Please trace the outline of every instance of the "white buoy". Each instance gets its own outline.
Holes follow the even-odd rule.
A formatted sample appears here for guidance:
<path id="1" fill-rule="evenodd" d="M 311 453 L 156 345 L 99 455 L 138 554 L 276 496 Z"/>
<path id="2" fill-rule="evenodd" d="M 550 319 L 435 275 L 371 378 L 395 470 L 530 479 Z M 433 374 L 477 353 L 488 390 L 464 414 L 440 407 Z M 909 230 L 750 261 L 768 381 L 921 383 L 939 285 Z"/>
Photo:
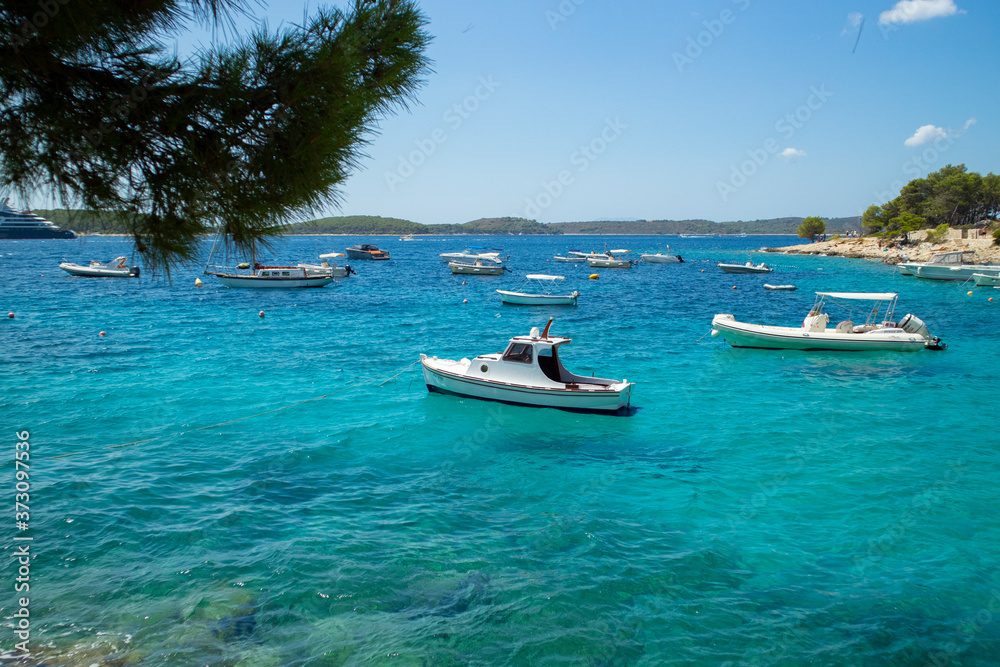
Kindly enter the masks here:
<path id="1" fill-rule="evenodd" d="M 195 283 L 195 287 L 200 288 L 203 286 L 203 283 L 200 278 L 196 278 Z"/>
<path id="2" fill-rule="evenodd" d="M 262 309 L 260 312 L 259 310 L 259 316 L 260 318 L 264 318 L 265 317 L 265 313 Z"/>

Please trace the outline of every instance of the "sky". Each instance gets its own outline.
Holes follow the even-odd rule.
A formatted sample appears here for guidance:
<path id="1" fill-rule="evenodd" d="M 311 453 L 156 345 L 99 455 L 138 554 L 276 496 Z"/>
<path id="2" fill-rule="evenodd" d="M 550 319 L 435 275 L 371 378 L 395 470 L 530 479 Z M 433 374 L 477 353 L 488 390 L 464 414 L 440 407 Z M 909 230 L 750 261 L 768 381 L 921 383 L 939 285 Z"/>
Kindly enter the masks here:
<path id="1" fill-rule="evenodd" d="M 673 219 L 748 220 L 789 216 L 850 217 L 894 197 L 905 183 L 949 164 L 964 163 L 972 171 L 997 173 L 1000 142 L 1000 61 L 994 39 L 1000 24 L 1000 4 L 993 0 L 697 0 L 610 2 L 606 0 L 417 0 L 427 18 L 433 69 L 409 110 L 384 118 L 361 166 L 341 188 L 342 204 L 319 215 L 377 215 L 430 223 L 459 223 L 483 217 L 517 216 L 545 222 L 592 220 Z M 256 9 L 272 30 L 284 23 L 299 23 L 315 4 L 288 1 Z M 181 36 L 181 49 L 212 43 L 211 33 Z"/>

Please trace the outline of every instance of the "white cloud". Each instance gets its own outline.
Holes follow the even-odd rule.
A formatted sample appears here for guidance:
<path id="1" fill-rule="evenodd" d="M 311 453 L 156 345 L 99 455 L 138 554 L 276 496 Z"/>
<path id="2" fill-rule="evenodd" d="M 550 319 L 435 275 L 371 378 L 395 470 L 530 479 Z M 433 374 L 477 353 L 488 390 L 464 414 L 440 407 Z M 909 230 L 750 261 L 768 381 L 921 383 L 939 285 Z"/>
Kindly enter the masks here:
<path id="1" fill-rule="evenodd" d="M 920 127 L 914 135 L 907 139 L 903 144 L 908 147 L 916 147 L 940 139 L 944 139 L 948 137 L 948 132 L 944 129 L 931 124 Z"/>
<path id="2" fill-rule="evenodd" d="M 964 124 L 963 129 L 963 131 L 967 130 L 973 125 L 977 123 L 977 119 L 975 118 L 971 118 Z"/>
<path id="3" fill-rule="evenodd" d="M 840 35 L 852 34 L 856 33 L 864 20 L 864 15 L 858 12 L 851 12 L 848 16 L 847 23 Z"/>
<path id="4" fill-rule="evenodd" d="M 900 0 L 893 8 L 880 14 L 879 23 L 883 25 L 888 24 L 908 24 L 940 17 L 945 17 L 966 12 L 957 7 L 954 0 Z"/>
<path id="5" fill-rule="evenodd" d="M 790 147 L 783 150 L 779 155 L 789 160 L 800 157 L 804 157 L 807 153 L 805 151 Z"/>

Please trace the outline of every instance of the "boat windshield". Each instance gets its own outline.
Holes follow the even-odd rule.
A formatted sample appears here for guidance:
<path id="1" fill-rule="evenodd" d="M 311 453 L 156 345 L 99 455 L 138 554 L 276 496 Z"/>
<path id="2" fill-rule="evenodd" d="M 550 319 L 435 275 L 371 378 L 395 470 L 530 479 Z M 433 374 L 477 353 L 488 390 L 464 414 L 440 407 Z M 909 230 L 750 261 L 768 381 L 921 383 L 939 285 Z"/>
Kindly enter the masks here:
<path id="1" fill-rule="evenodd" d="M 531 364 L 532 362 L 532 345 L 523 343 L 511 343 L 502 358 L 506 361 Z"/>

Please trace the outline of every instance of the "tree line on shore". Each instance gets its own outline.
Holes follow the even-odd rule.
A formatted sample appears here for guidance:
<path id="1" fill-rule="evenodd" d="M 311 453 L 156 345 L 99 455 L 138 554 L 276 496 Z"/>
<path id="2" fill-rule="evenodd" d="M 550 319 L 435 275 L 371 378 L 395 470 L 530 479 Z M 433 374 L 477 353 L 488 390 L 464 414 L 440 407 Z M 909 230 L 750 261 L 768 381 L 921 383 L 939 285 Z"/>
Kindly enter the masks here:
<path id="1" fill-rule="evenodd" d="M 922 178 L 912 180 L 902 189 L 896 198 L 881 205 L 875 204 L 868 208 L 862 216 L 862 225 L 868 232 L 895 235 L 904 235 L 908 232 L 924 229 L 945 230 L 949 227 L 962 227 L 985 226 L 994 222 L 1000 214 L 1000 176 L 990 173 L 985 176 L 975 172 L 968 172 L 964 164 L 955 166 L 949 165 Z"/>
<path id="2" fill-rule="evenodd" d="M 287 235 L 331 234 L 348 235 L 531 235 L 590 234 L 598 235 L 757 234 L 794 234 L 804 219 L 796 217 L 718 223 L 706 220 L 646 220 L 543 223 L 514 217 L 483 218 L 465 223 L 424 224 L 392 217 L 358 215 L 321 218 L 287 225 L 282 231 Z M 35 213 L 65 228 L 84 234 L 129 234 L 129 227 L 119 214 L 59 209 L 55 210 L 34 210 Z M 860 229 L 860 218 L 833 218 L 825 220 L 824 227 L 833 234 Z"/>

